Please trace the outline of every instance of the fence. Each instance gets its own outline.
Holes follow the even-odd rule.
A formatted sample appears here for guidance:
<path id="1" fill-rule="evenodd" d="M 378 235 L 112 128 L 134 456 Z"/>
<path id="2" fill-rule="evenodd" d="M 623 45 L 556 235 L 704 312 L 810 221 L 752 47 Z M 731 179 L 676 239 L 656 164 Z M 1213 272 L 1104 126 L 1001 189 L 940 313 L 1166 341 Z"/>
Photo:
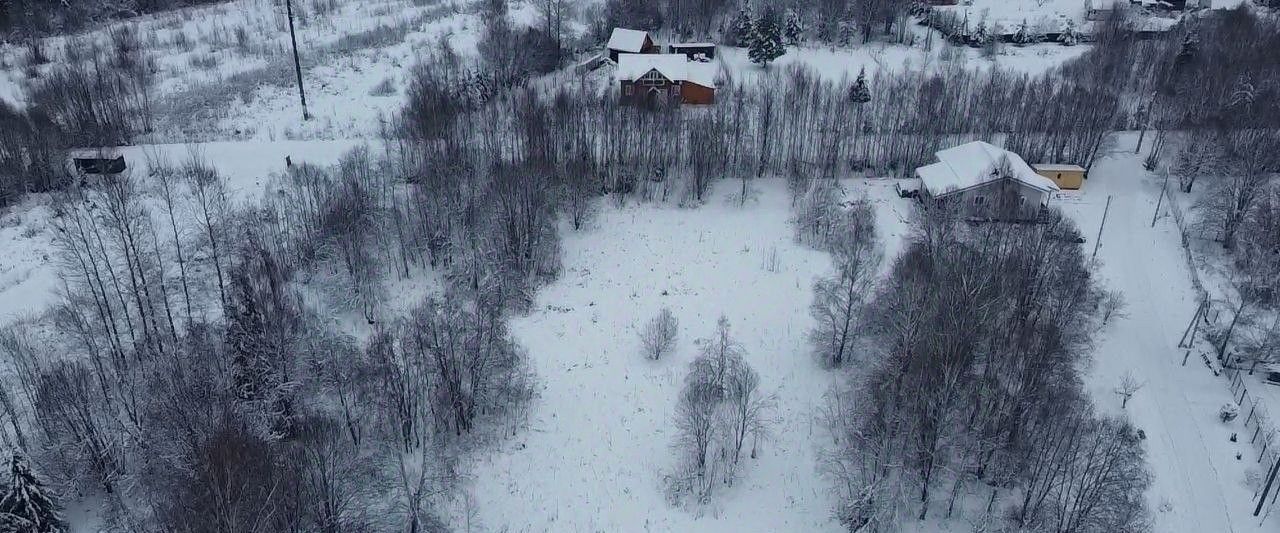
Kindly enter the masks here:
<path id="1" fill-rule="evenodd" d="M 1242 440 L 1247 438 L 1259 451 L 1257 462 L 1273 466 L 1280 457 L 1280 450 L 1277 450 L 1277 439 L 1278 433 L 1272 422 L 1271 417 L 1261 397 L 1248 388 L 1248 370 L 1230 366 L 1224 366 L 1224 371 L 1229 379 L 1232 398 L 1240 407 L 1240 416 L 1244 417 L 1245 433 L 1237 436 Z"/>
<path id="2" fill-rule="evenodd" d="M 1277 430 L 1262 397 L 1248 387 L 1249 371 L 1231 363 L 1229 355 L 1222 363 L 1223 372 L 1228 379 L 1232 399 L 1240 408 L 1240 416 L 1244 417 L 1244 432 L 1236 435 L 1239 440 L 1247 439 L 1258 452 L 1257 463 L 1265 467 L 1264 473 L 1273 471 L 1280 460 L 1280 444 Z M 1184 256 L 1192 282 L 1203 306 L 1203 315 L 1198 315 L 1193 321 L 1204 320 L 1206 324 L 1216 323 L 1218 310 L 1211 314 L 1212 302 L 1208 291 L 1203 284 L 1194 260 L 1186 216 L 1176 198 L 1170 197 L 1167 205 L 1179 230 Z M 1268 497 L 1260 486 L 1255 492 L 1254 500 Z M 1273 501 L 1280 491 L 1274 491 Z M 1203 355 L 1208 363 L 1211 356 Z M 1193 328 L 1200 327 L 1196 323 Z"/>

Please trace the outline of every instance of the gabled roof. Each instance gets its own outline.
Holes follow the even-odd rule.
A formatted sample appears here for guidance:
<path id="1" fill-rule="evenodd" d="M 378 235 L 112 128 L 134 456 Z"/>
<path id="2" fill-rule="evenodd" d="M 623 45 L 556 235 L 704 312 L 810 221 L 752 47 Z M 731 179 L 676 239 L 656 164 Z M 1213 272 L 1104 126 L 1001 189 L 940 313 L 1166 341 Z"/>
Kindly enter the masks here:
<path id="1" fill-rule="evenodd" d="M 608 49 L 623 52 L 637 53 L 641 52 L 648 37 L 647 32 L 622 28 L 614 28 L 607 46 Z"/>
<path id="2" fill-rule="evenodd" d="M 671 81 L 691 82 L 710 88 L 715 88 L 715 71 L 711 63 L 689 61 L 685 54 L 623 54 L 619 56 L 617 69 L 615 73 L 615 81 L 635 81 L 654 70 Z"/>
<path id="3" fill-rule="evenodd" d="M 939 162 L 917 168 L 915 173 L 921 180 L 923 186 L 934 198 L 1006 178 L 1014 179 L 1032 188 L 1044 191 L 1061 190 L 1052 180 L 1038 174 L 1017 154 L 981 141 L 976 141 L 935 152 Z"/>

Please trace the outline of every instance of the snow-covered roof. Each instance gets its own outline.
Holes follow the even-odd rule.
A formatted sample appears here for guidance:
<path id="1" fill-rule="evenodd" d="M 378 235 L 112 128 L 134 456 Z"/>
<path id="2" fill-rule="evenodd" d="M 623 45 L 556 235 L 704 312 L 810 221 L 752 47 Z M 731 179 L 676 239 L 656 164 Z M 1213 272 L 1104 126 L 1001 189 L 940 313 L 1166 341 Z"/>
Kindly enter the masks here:
<path id="1" fill-rule="evenodd" d="M 648 34 L 644 31 L 621 28 L 615 28 L 612 32 L 611 36 L 608 42 L 607 48 L 611 50 L 615 50 L 623 52 L 638 53 L 642 51 Z"/>
<path id="2" fill-rule="evenodd" d="M 619 56 L 617 69 L 615 73 L 615 81 L 635 81 L 651 71 L 656 70 L 663 76 L 672 81 L 687 81 L 711 88 L 715 87 L 715 71 L 711 63 L 707 63 L 691 61 L 683 54 L 623 54 Z"/>
<path id="3" fill-rule="evenodd" d="M 1055 191 L 1060 189 L 1052 180 L 1038 174 L 1017 154 L 981 141 L 976 141 L 935 152 L 939 162 L 917 168 L 916 173 L 925 189 L 932 195 L 936 197 L 967 189 L 1006 177 L 1014 179 L 1030 187 L 1045 191 Z M 1007 176 L 1002 173 L 1002 169 L 1008 170 Z"/>
<path id="4" fill-rule="evenodd" d="M 713 47 L 716 45 L 714 43 L 706 42 L 685 42 L 681 43 L 670 43 L 669 46 L 672 47 Z"/>
<path id="5" fill-rule="evenodd" d="M 1035 170 L 1052 171 L 1060 172 L 1065 171 L 1071 171 L 1082 172 L 1086 169 L 1078 165 L 1066 164 L 1045 164 L 1040 164 L 1032 165 Z"/>
<path id="6" fill-rule="evenodd" d="M 71 148 L 66 151 L 67 157 L 75 159 L 93 159 L 108 158 L 113 159 L 121 156 L 119 149 L 114 147 L 104 147 L 98 148 L 86 147 L 84 148 Z"/>

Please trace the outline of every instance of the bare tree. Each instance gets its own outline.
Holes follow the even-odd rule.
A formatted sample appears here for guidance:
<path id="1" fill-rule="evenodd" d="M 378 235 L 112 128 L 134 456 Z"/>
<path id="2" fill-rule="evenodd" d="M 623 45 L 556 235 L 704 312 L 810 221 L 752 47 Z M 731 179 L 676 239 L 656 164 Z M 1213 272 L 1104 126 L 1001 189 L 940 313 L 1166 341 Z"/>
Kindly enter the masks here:
<path id="1" fill-rule="evenodd" d="M 864 198 L 843 209 L 835 208 L 825 218 L 834 218 L 822 240 L 823 247 L 831 251 L 835 257 L 838 271 L 834 276 L 817 280 L 814 286 L 814 301 L 809 308 L 817 323 L 810 333 L 810 341 L 824 366 L 835 367 L 842 365 L 850 355 L 854 341 L 860 330 L 858 322 L 865 296 L 870 290 L 876 278 L 882 255 L 874 226 L 874 210 Z"/>
<path id="2" fill-rule="evenodd" d="M 186 179 L 191 200 L 204 240 L 204 245 L 208 247 L 212 264 L 216 275 L 217 287 L 222 305 L 226 306 L 228 302 L 223 268 L 225 263 L 224 255 L 228 247 L 226 236 L 229 212 L 229 207 L 224 184 L 218 172 L 201 159 L 198 153 L 193 152 L 183 166 L 183 172 Z"/>
<path id="3" fill-rule="evenodd" d="M 647 323 L 641 333 L 641 344 L 646 357 L 657 361 L 662 355 L 669 353 L 675 346 L 678 334 L 678 322 L 674 315 L 669 308 L 663 307 L 656 316 Z"/>
<path id="4" fill-rule="evenodd" d="M 1230 134 L 1227 139 L 1227 157 L 1235 163 L 1208 194 L 1203 195 L 1197 207 L 1201 212 L 1203 222 L 1211 228 L 1226 249 L 1235 250 L 1237 243 L 1237 232 L 1252 213 L 1259 199 L 1264 193 L 1273 173 L 1280 167 L 1280 132 L 1261 130 L 1245 130 Z"/>
<path id="5" fill-rule="evenodd" d="M 1127 407 L 1127 403 L 1132 397 L 1135 394 L 1145 386 L 1146 382 L 1141 382 L 1130 372 L 1126 372 L 1122 377 L 1120 382 L 1114 392 L 1122 398 L 1122 409 Z"/>
<path id="6" fill-rule="evenodd" d="M 727 387 L 726 421 L 729 426 L 728 437 L 731 443 L 727 446 L 731 454 L 729 462 L 730 467 L 725 475 L 732 476 L 740 460 L 743 446 L 749 435 L 756 443 L 768 433 L 767 415 L 774 405 L 774 398 L 770 395 L 765 395 L 759 389 L 759 374 L 744 361 L 738 360 L 729 377 Z M 756 449 L 753 444 L 750 458 L 756 458 Z"/>

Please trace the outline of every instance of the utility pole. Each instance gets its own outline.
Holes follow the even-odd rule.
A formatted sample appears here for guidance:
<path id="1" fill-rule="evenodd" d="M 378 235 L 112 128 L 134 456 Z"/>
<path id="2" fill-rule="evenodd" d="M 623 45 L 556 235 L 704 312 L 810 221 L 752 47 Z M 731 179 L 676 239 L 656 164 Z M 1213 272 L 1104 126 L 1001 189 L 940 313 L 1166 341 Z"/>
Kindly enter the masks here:
<path id="1" fill-rule="evenodd" d="M 1158 217 L 1159 210 L 1162 204 L 1162 200 L 1166 193 L 1169 176 L 1167 169 L 1164 172 L 1165 175 L 1155 211 L 1152 218 L 1151 227 L 1155 227 L 1154 226 Z"/>
<path id="2" fill-rule="evenodd" d="M 293 56 L 295 64 L 295 70 L 302 108 L 304 121 L 311 118 L 308 112 L 304 90 L 295 30 L 294 21 L 291 5 L 292 0 L 285 0 L 289 25 L 290 34 L 292 45 Z"/>
<path id="3" fill-rule="evenodd" d="M 1091 259 L 1095 258 L 1100 245 L 1100 241 L 1107 217 L 1112 199 L 1112 195 L 1108 195 L 1103 217 L 1099 227 L 1097 237 L 1095 240 L 1095 247 L 1092 254 Z"/>

